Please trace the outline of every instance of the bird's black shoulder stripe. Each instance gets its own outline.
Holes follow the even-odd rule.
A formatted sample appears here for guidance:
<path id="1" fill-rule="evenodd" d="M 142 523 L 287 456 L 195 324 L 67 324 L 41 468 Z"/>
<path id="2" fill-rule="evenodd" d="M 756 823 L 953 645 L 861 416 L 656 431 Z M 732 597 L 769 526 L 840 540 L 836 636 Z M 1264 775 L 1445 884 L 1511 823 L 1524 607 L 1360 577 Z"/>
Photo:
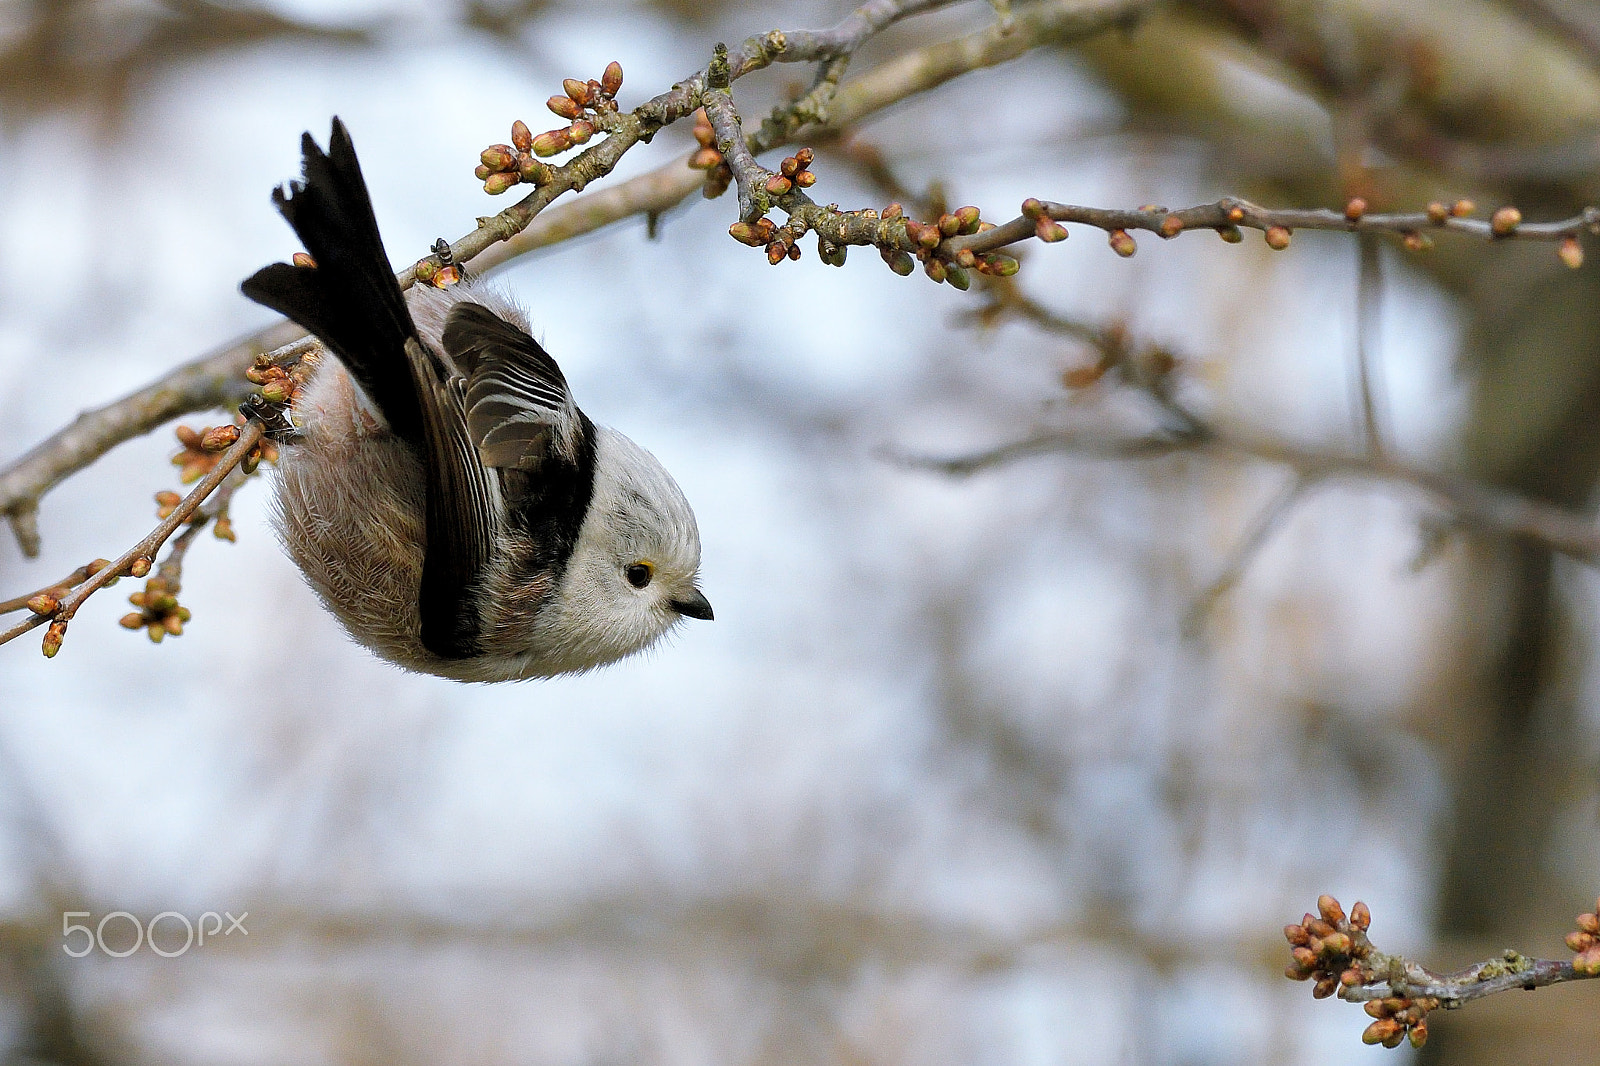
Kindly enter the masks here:
<path id="1" fill-rule="evenodd" d="M 597 438 L 595 425 L 578 410 L 579 427 L 576 436 L 576 455 L 572 458 L 553 454 L 535 475 L 513 469 L 499 471 L 510 523 L 527 537 L 533 548 L 527 564 L 536 569 L 547 570 L 557 577 L 565 570 L 593 500 L 596 468 Z"/>

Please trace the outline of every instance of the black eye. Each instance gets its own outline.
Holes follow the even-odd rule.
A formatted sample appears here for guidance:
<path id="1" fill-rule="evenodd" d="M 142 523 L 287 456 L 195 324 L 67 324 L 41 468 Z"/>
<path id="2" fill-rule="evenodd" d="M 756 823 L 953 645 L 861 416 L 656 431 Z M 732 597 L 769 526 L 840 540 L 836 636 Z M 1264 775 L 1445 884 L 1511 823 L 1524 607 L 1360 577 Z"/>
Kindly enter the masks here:
<path id="1" fill-rule="evenodd" d="M 636 563 L 625 567 L 625 575 L 629 583 L 636 589 L 642 589 L 650 583 L 654 572 L 648 563 Z"/>

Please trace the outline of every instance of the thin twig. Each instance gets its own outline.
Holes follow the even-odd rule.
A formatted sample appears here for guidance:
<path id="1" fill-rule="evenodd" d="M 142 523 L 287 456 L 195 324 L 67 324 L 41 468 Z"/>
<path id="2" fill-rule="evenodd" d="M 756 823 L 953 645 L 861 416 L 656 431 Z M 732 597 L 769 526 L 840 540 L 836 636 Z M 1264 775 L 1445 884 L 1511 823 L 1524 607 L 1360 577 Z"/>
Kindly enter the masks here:
<path id="1" fill-rule="evenodd" d="M 255 388 L 242 375 L 258 354 L 289 345 L 305 335 L 303 330 L 292 322 L 281 322 L 250 337 L 174 369 L 148 385 L 106 405 L 85 412 L 0 471 L 0 512 L 9 517 L 24 556 L 37 557 L 41 545 L 34 522 L 39 500 L 69 475 L 90 465 L 116 445 L 149 432 L 172 419 L 196 411 L 238 404 Z"/>
<path id="2" fill-rule="evenodd" d="M 241 430 L 239 438 L 219 458 L 216 464 L 166 518 L 148 535 L 76 588 L 49 614 L 37 614 L 0 634 L 0 645 L 48 621 L 51 627 L 45 643 L 46 655 L 54 655 L 74 614 L 90 596 L 116 578 L 140 568 L 146 570 L 167 540 L 179 526 L 185 523 L 264 437 L 264 424 L 251 418 Z"/>
<path id="3" fill-rule="evenodd" d="M 1548 223 L 1520 223 L 1498 231 L 1493 221 L 1420 212 L 1383 214 L 1369 213 L 1352 219 L 1347 213 L 1325 209 L 1268 209 L 1234 196 L 1211 203 L 1173 211 L 1158 209 L 1120 210 L 1038 201 L 1038 213 L 1057 221 L 1084 224 L 1108 231 L 1143 230 L 1171 238 L 1190 230 L 1226 231 L 1230 226 L 1265 231 L 1302 229 L 1403 235 L 1433 231 L 1451 232 L 1483 240 L 1520 240 L 1556 241 L 1600 231 L 1600 208 L 1590 207 L 1572 218 Z M 982 254 L 1035 237 L 1038 217 L 1025 214 L 991 230 L 952 238 L 939 245 L 938 254 L 952 256 L 963 249 Z"/>
<path id="4" fill-rule="evenodd" d="M 1198 635 L 1206 619 L 1219 600 L 1237 585 L 1254 559 L 1289 512 L 1314 482 L 1298 473 L 1257 514 L 1249 528 L 1237 544 L 1217 576 L 1195 596 L 1184 616 L 1182 630 L 1185 636 L 1191 638 Z"/>
<path id="5" fill-rule="evenodd" d="M 0 601 L 0 615 L 10 613 L 27 608 L 30 601 L 42 594 L 52 593 L 58 589 L 71 589 L 108 564 L 107 560 L 100 559 L 78 568 L 61 580 L 30 593 L 26 593 L 13 599 Z"/>
<path id="6" fill-rule="evenodd" d="M 1374 234 L 1362 233 L 1358 240 L 1357 318 L 1355 336 L 1356 388 L 1362 436 L 1369 452 L 1381 455 L 1385 449 L 1378 397 L 1378 372 L 1376 364 L 1378 358 L 1382 310 L 1382 277 L 1379 244 Z"/>
<path id="7" fill-rule="evenodd" d="M 1189 433 L 1114 438 L 1074 432 L 1045 433 L 972 454 L 950 458 L 899 457 L 904 464 L 963 476 L 1028 457 L 1056 453 L 1075 453 L 1107 458 L 1155 458 L 1185 451 L 1216 451 L 1289 466 L 1307 480 L 1346 478 L 1404 483 L 1434 499 L 1461 524 L 1496 533 L 1530 539 L 1586 565 L 1600 566 L 1600 527 L 1589 517 L 1456 475 L 1414 467 L 1385 455 L 1358 454 L 1306 445 L 1207 424 L 1188 412 L 1196 430 Z"/>
<path id="8" fill-rule="evenodd" d="M 1532 990 L 1570 981 L 1592 979 L 1595 975 L 1576 972 L 1571 960 L 1563 961 L 1530 958 L 1509 950 L 1501 958 L 1477 963 L 1462 970 L 1442 975 L 1411 960 L 1396 957 L 1401 971 L 1396 977 L 1341 990 L 1340 998 L 1353 1002 L 1365 1002 L 1397 996 L 1437 999 L 1441 1008 L 1454 1009 L 1474 1000 L 1510 990 Z"/>
<path id="9" fill-rule="evenodd" d="M 1313 996 L 1320 999 L 1335 995 L 1349 1002 L 1360 1002 L 1373 1021 L 1362 1034 L 1363 1042 L 1393 1048 L 1408 1040 L 1415 1048 L 1425 1045 L 1429 1035 L 1429 1014 L 1436 1009 L 1455 1009 L 1471 1001 L 1510 990 L 1528 990 L 1600 976 L 1599 919 L 1591 912 L 1577 916 L 1578 929 L 1566 937 L 1567 946 L 1576 953 L 1570 961 L 1534 959 L 1513 951 L 1450 974 L 1440 974 L 1404 956 L 1380 951 L 1368 936 L 1373 916 L 1366 904 L 1358 901 L 1347 916 L 1337 898 L 1322 894 L 1315 914 L 1307 912 L 1299 922 L 1283 927 L 1292 957 L 1284 975 L 1292 980 L 1313 982 Z"/>

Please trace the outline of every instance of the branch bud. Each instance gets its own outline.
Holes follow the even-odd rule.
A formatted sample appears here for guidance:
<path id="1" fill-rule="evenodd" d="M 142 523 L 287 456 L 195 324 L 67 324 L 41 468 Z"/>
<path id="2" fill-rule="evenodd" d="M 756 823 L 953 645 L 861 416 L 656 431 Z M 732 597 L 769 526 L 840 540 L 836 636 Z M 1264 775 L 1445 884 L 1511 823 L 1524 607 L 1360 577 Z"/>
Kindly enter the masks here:
<path id="1" fill-rule="evenodd" d="M 211 452 L 217 452 L 224 451 L 239 439 L 240 431 L 237 426 L 229 425 L 222 425 L 208 428 L 200 438 L 200 445 L 203 450 Z"/>
<path id="2" fill-rule="evenodd" d="M 1015 275 L 1020 267 L 1020 262 L 1015 258 L 1000 254 L 991 254 L 983 257 L 979 262 L 978 269 L 984 273 L 999 277 L 1010 277 Z"/>
<path id="3" fill-rule="evenodd" d="M 1582 246 L 1578 239 L 1574 237 L 1567 237 L 1560 244 L 1558 248 L 1558 256 L 1566 267 L 1576 270 L 1583 265 L 1584 254 Z"/>
<path id="4" fill-rule="evenodd" d="M 1137 252 L 1137 246 L 1135 240 L 1125 230 L 1117 229 L 1111 231 L 1108 235 L 1108 244 L 1118 255 L 1124 258 L 1132 257 Z"/>
<path id="5" fill-rule="evenodd" d="M 563 88 L 568 97 L 580 106 L 588 102 L 589 86 L 585 81 L 573 78 L 565 78 L 563 82 Z"/>
<path id="6" fill-rule="evenodd" d="M 293 391 L 293 383 L 286 377 L 273 379 L 261 387 L 261 396 L 270 403 L 279 404 L 286 402 L 291 398 Z"/>
<path id="7" fill-rule="evenodd" d="M 981 220 L 979 207 L 971 206 L 963 206 L 954 213 L 960 224 L 960 234 L 966 234 L 976 233 Z"/>
<path id="8" fill-rule="evenodd" d="M 702 170 L 710 170 L 720 165 L 723 161 L 723 155 L 714 147 L 701 147 L 691 156 L 688 165 L 691 169 Z"/>
<path id="9" fill-rule="evenodd" d="M 908 276 L 915 269 L 915 260 L 909 253 L 902 250 L 892 249 L 880 249 L 880 255 L 893 272 L 901 276 Z"/>
<path id="10" fill-rule="evenodd" d="M 1031 220 L 1037 220 L 1044 217 L 1045 211 L 1043 203 L 1036 198 L 1030 197 L 1022 202 L 1021 209 L 1023 216 Z"/>
<path id="11" fill-rule="evenodd" d="M 1494 235 L 1500 237 L 1505 237 L 1514 233 L 1522 221 L 1522 214 L 1515 206 L 1505 206 L 1496 210 L 1491 219 L 1491 229 Z"/>
<path id="12" fill-rule="evenodd" d="M 1367 201 L 1360 197 L 1351 197 L 1345 206 L 1344 213 L 1347 220 L 1353 223 L 1359 221 L 1365 214 L 1368 208 Z"/>
<path id="13" fill-rule="evenodd" d="M 524 153 L 531 151 L 533 136 L 527 124 L 523 120 L 519 119 L 514 121 L 511 131 L 512 144 L 519 152 Z"/>
<path id="14" fill-rule="evenodd" d="M 561 152 L 572 146 L 572 140 L 568 129 L 558 129 L 545 132 L 535 138 L 532 145 L 534 154 L 542 158 L 552 156 Z"/>
<path id="15" fill-rule="evenodd" d="M 789 179 L 779 174 L 774 174 L 765 181 L 764 188 L 769 194 L 777 196 L 785 195 L 791 191 L 792 185 Z"/>
<path id="16" fill-rule="evenodd" d="M 591 139 L 596 130 L 594 124 L 585 119 L 579 119 L 571 124 L 568 130 L 569 137 L 573 143 L 582 145 Z"/>
<path id="17" fill-rule="evenodd" d="M 1042 215 L 1035 221 L 1035 234 L 1038 239 L 1046 243 L 1054 243 L 1068 238 L 1067 229 L 1057 222 Z"/>
<path id="18" fill-rule="evenodd" d="M 1434 225 L 1443 225 L 1450 216 L 1450 210 L 1445 204 L 1435 201 L 1428 204 L 1426 210 L 1427 217 Z"/>
<path id="19" fill-rule="evenodd" d="M 807 188 L 815 184 L 817 178 L 814 172 L 807 170 L 801 170 L 793 178 L 794 184 L 802 188 Z"/>
<path id="20" fill-rule="evenodd" d="M 734 239 L 750 247 L 761 247 L 768 242 L 762 238 L 755 226 L 750 223 L 739 221 L 731 225 L 728 232 Z"/>
<path id="21" fill-rule="evenodd" d="M 1401 1026 L 1392 1020 L 1385 1018 L 1373 1022 L 1365 1030 L 1362 1035 L 1363 1044 L 1374 1045 L 1382 1043 L 1393 1034 L 1401 1030 Z"/>
<path id="22" fill-rule="evenodd" d="M 521 180 L 517 172 L 497 172 L 490 175 L 484 182 L 484 191 L 490 195 L 501 195 Z"/>
<path id="23" fill-rule="evenodd" d="M 500 144 L 491 146 L 483 150 L 480 155 L 481 163 L 492 172 L 497 172 L 511 169 L 515 165 L 516 153 L 512 146 Z"/>
<path id="24" fill-rule="evenodd" d="M 581 117 L 585 111 L 582 105 L 566 95 L 557 95 L 549 98 L 547 102 L 547 108 L 559 117 L 570 121 Z"/>
<path id="25" fill-rule="evenodd" d="M 1238 226 L 1230 224 L 1216 229 L 1219 236 L 1225 243 L 1236 244 L 1241 243 L 1243 239 L 1243 235 L 1242 231 Z"/>
<path id="26" fill-rule="evenodd" d="M 727 191 L 733 180 L 732 170 L 725 164 L 706 172 L 706 177 L 702 189 L 702 195 L 704 199 L 711 200 L 717 198 Z"/>
<path id="27" fill-rule="evenodd" d="M 1271 226 L 1265 232 L 1265 241 L 1271 249 L 1280 251 L 1285 249 L 1289 246 L 1292 234 L 1288 228 L 1281 226 Z"/>
<path id="28" fill-rule="evenodd" d="M 611 61 L 604 70 L 601 79 L 601 90 L 607 97 L 614 97 L 623 85 L 623 69 L 618 61 Z"/>

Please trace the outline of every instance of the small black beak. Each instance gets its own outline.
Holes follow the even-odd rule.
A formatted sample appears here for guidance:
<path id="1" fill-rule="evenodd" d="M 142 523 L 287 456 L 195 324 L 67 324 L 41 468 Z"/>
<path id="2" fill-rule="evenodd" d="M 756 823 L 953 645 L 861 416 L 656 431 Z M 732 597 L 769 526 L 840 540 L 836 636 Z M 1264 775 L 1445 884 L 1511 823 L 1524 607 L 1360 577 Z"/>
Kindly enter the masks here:
<path id="1" fill-rule="evenodd" d="M 670 606 L 684 616 L 700 620 L 712 620 L 714 616 L 711 605 L 702 593 L 697 589 L 692 589 L 689 594 L 681 598 L 670 601 Z"/>

